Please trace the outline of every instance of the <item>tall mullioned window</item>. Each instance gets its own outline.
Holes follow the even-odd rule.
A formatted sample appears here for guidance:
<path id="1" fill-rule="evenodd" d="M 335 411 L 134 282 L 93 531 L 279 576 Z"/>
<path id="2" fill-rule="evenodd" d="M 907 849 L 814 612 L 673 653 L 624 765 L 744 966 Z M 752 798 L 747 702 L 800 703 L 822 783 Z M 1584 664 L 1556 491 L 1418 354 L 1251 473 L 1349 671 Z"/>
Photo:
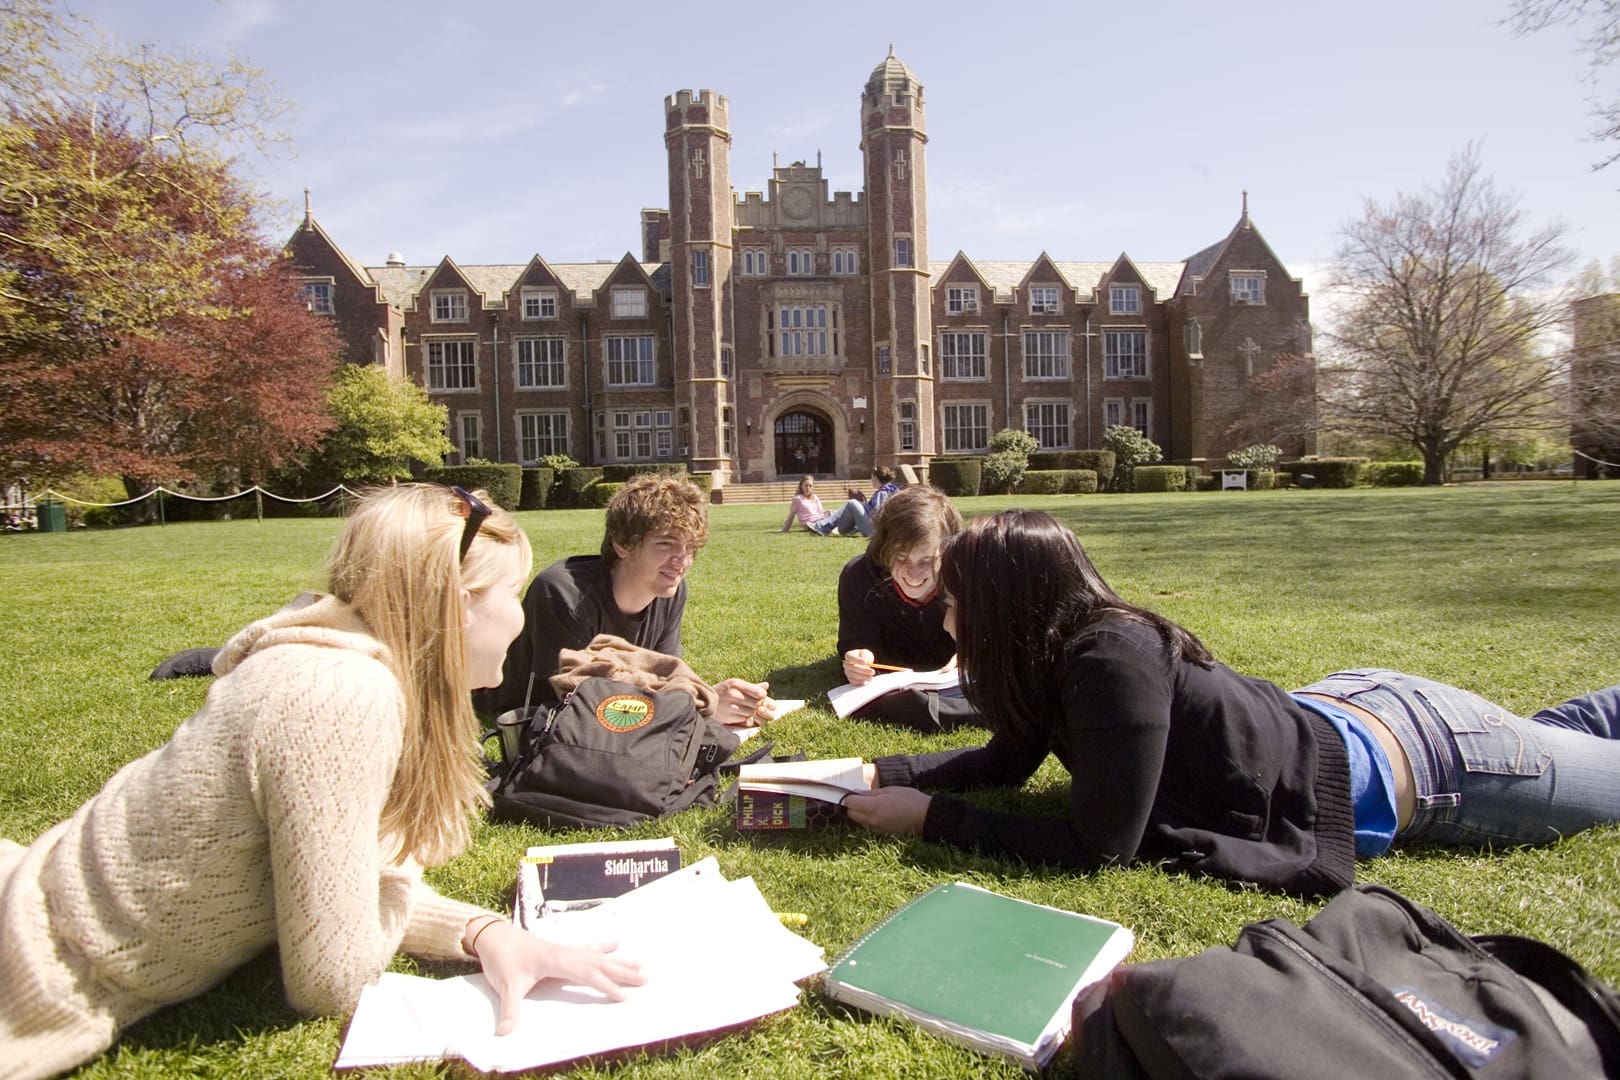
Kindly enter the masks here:
<path id="1" fill-rule="evenodd" d="M 1026 378 L 1037 379 L 1060 379 L 1069 377 L 1069 333 L 1065 330 L 1048 331 L 1025 331 L 1024 336 L 1024 373 Z"/>
<path id="2" fill-rule="evenodd" d="M 799 306 L 784 305 L 777 309 L 778 356 L 832 356 L 828 304 Z"/>
<path id="3" fill-rule="evenodd" d="M 329 282 L 309 282 L 302 285 L 301 292 L 308 310 L 313 313 L 323 315 L 334 315 L 334 285 Z"/>
<path id="4" fill-rule="evenodd" d="M 943 332 L 940 336 L 940 377 L 949 380 L 982 380 L 986 378 L 986 333 L 979 331 L 965 332 Z"/>
<path id="5" fill-rule="evenodd" d="M 426 343 L 427 361 L 427 384 L 429 390 L 460 390 L 477 389 L 477 376 L 475 358 L 475 342 L 469 339 L 455 340 L 434 340 Z"/>
<path id="6" fill-rule="evenodd" d="M 917 409 L 915 401 L 901 401 L 898 407 L 898 423 L 897 438 L 899 450 L 906 452 L 911 452 L 917 449 Z"/>
<path id="7" fill-rule="evenodd" d="M 564 357 L 564 339 L 560 337 L 516 338 L 517 366 L 517 384 L 519 388 L 530 389 L 563 388 L 566 384 Z"/>
<path id="8" fill-rule="evenodd" d="M 463 463 L 481 456 L 481 415 L 475 412 L 459 414 L 460 428 L 460 436 L 459 440 Z"/>
<path id="9" fill-rule="evenodd" d="M 792 248 L 787 251 L 787 269 L 789 274 L 795 276 L 809 276 L 814 274 L 814 250 L 807 248 Z"/>
<path id="10" fill-rule="evenodd" d="M 656 384 L 655 345 L 654 338 L 650 335 L 616 336 L 604 338 L 604 349 L 607 369 L 606 382 L 611 387 L 652 386 Z"/>
<path id="11" fill-rule="evenodd" d="M 1104 346 L 1105 378 L 1146 378 L 1148 374 L 1146 346 L 1146 332 L 1142 330 L 1104 330 Z"/>
<path id="12" fill-rule="evenodd" d="M 984 452 L 988 446 L 988 405 L 977 403 L 948 403 L 942 406 L 942 428 L 945 451 L 949 453 L 961 452 L 965 453 Z"/>
<path id="13" fill-rule="evenodd" d="M 550 412 L 519 412 L 519 452 L 522 462 L 532 462 L 549 455 L 563 455 L 568 453 L 568 415 L 565 411 Z"/>
<path id="14" fill-rule="evenodd" d="M 1068 449 L 1071 445 L 1070 405 L 1066 402 L 1025 402 L 1026 431 L 1036 439 L 1041 449 Z"/>
<path id="15" fill-rule="evenodd" d="M 708 251 L 696 250 L 691 253 L 691 271 L 693 286 L 699 288 L 707 288 L 710 283 L 710 255 Z"/>
<path id="16" fill-rule="evenodd" d="M 894 239 L 894 250 L 895 254 L 894 263 L 895 267 L 912 267 L 912 254 L 911 239 L 903 237 Z"/>

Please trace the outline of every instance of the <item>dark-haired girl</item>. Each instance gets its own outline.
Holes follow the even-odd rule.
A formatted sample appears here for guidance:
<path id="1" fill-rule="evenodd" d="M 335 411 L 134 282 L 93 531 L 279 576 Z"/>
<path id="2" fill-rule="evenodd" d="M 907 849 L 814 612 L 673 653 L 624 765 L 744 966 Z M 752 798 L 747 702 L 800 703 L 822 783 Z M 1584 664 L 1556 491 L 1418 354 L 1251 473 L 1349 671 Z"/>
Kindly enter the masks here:
<path id="1" fill-rule="evenodd" d="M 1013 510 L 978 520 L 944 547 L 941 576 L 969 699 L 988 719 L 995 734 L 983 748 L 884 758 L 867 767 L 879 790 L 845 800 L 852 820 L 879 831 L 910 833 L 990 853 L 1080 869 L 1143 861 L 1304 894 L 1329 894 L 1352 883 L 1355 856 L 1380 854 L 1396 841 L 1428 840 L 1468 846 L 1546 842 L 1620 817 L 1620 686 L 1578 698 L 1525 719 L 1454 687 L 1382 669 L 1339 672 L 1294 694 L 1228 669 L 1188 630 L 1120 598 L 1103 580 L 1071 532 L 1042 511 Z M 1050 751 L 1072 774 L 1067 815 L 1040 817 L 990 811 L 951 795 L 928 796 L 917 788 L 949 791 L 1026 782 Z"/>

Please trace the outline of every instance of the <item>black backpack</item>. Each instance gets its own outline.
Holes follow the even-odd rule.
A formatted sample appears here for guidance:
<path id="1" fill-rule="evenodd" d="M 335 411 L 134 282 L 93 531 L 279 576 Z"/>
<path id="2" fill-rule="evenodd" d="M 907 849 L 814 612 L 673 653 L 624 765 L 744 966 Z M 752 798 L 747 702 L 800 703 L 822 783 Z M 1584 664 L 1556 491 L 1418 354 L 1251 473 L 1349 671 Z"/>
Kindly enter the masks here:
<path id="1" fill-rule="evenodd" d="M 491 815 L 496 821 L 522 821 L 555 828 L 631 825 L 715 800 L 718 766 L 738 747 L 740 739 L 723 725 L 700 714 L 691 695 L 684 691 L 650 691 L 606 678 L 592 677 L 585 680 L 548 714 L 542 727 L 526 732 L 519 756 L 490 779 Z"/>
<path id="2" fill-rule="evenodd" d="M 1367 884 L 1341 893 L 1303 927 L 1279 918 L 1244 926 L 1233 948 L 1211 948 L 1198 956 L 1121 966 L 1103 991 L 1076 1003 L 1077 1070 L 1086 1077 L 1215 1078 L 1287 1078 L 1321 1076 L 1503 1078 L 1567 1078 L 1620 1075 L 1620 999 L 1565 954 L 1537 940 L 1511 936 L 1467 937 L 1439 916 L 1386 888 Z"/>

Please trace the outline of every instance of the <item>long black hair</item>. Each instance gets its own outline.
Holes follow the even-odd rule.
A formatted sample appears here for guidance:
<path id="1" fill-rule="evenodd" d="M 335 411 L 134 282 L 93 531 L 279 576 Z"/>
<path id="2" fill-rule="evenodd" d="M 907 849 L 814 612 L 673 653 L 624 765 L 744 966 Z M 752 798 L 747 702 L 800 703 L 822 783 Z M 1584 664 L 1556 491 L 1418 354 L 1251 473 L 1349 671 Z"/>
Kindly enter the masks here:
<path id="1" fill-rule="evenodd" d="M 1032 734 L 1045 731 L 1044 717 L 1055 715 L 1067 643 L 1080 629 L 1101 616 L 1115 614 L 1153 626 L 1175 655 L 1207 667 L 1215 661 L 1198 637 L 1164 617 L 1123 600 L 1100 575 L 1072 531 L 1043 511 L 1014 509 L 974 520 L 966 530 L 945 541 L 940 582 L 954 605 L 958 658 L 966 677 L 964 691 L 969 701 L 998 728 Z"/>

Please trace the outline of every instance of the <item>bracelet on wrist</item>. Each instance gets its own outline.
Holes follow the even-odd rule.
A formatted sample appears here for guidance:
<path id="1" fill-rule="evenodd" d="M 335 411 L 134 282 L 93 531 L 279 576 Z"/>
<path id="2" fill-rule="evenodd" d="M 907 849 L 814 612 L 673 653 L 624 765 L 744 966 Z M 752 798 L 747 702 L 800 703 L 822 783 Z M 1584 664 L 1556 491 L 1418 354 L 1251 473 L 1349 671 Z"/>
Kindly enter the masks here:
<path id="1" fill-rule="evenodd" d="M 475 947 L 479 939 L 485 931 L 495 924 L 505 920 L 499 916 L 491 915 L 485 917 L 481 925 L 471 934 L 470 938 L 465 938 L 463 944 L 464 952 L 475 958 L 479 957 Z"/>

